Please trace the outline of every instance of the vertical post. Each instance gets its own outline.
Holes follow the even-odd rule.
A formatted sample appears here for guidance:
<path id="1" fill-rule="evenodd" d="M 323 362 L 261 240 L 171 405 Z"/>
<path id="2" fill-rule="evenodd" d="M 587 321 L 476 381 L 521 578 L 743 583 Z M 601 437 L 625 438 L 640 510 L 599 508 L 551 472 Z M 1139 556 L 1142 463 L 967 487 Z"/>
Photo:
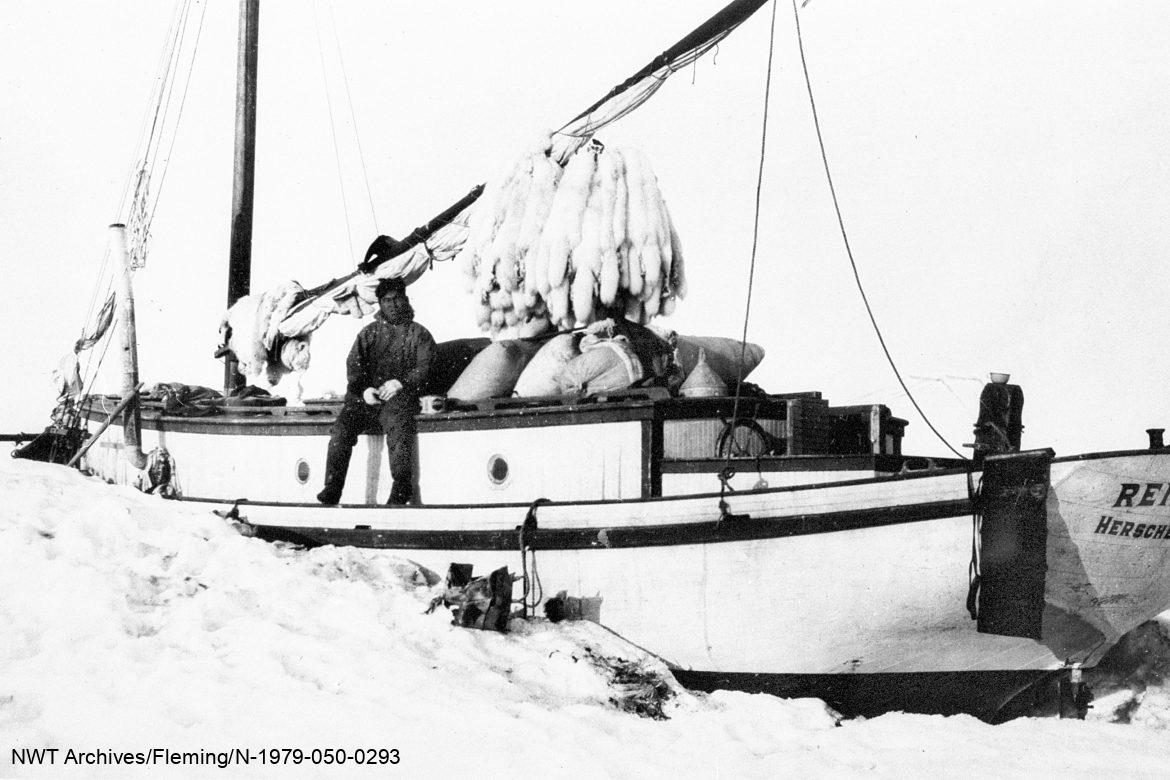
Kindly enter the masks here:
<path id="1" fill-rule="evenodd" d="M 250 277 L 255 167 L 259 0 L 240 0 L 240 14 L 238 47 L 233 194 L 231 236 L 227 302 L 229 308 L 240 298 L 250 292 Z M 225 394 L 243 385 L 243 378 L 238 372 L 235 357 L 229 356 L 225 362 Z"/>
<path id="2" fill-rule="evenodd" d="M 142 469 L 146 464 L 146 458 L 141 448 L 141 418 L 140 405 L 136 396 L 140 387 L 138 375 L 135 313 L 132 289 L 132 265 L 127 246 L 125 225 L 118 223 L 110 225 L 110 235 L 114 256 L 120 267 L 118 278 L 117 300 L 122 372 L 123 426 L 124 455 L 133 468 Z"/>

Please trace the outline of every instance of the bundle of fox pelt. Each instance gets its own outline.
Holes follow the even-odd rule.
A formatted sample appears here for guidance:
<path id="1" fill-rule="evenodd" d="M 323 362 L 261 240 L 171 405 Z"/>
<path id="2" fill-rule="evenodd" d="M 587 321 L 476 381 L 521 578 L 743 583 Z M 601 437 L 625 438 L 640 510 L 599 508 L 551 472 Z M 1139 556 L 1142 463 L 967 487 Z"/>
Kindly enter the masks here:
<path id="1" fill-rule="evenodd" d="M 520 159 L 498 186 L 490 187 L 477 204 L 470 223 L 468 239 L 459 257 L 478 305 L 477 320 L 481 328 L 494 334 L 534 319 L 545 319 L 558 329 L 570 329 L 622 311 L 628 319 L 644 324 L 659 313 L 670 314 L 686 287 L 681 246 L 655 176 L 642 155 L 634 150 L 623 151 L 593 142 L 582 147 L 572 155 L 563 169 L 550 157 L 547 143 Z"/>
<path id="2" fill-rule="evenodd" d="M 227 310 L 220 326 L 222 344 L 221 352 L 226 348 L 236 356 L 239 373 L 252 380 L 264 376 L 270 386 L 275 385 L 289 372 L 302 373 L 309 367 L 309 334 L 286 340 L 280 337 L 279 323 L 304 293 L 303 287 L 293 280 L 260 294 L 243 296 Z"/>

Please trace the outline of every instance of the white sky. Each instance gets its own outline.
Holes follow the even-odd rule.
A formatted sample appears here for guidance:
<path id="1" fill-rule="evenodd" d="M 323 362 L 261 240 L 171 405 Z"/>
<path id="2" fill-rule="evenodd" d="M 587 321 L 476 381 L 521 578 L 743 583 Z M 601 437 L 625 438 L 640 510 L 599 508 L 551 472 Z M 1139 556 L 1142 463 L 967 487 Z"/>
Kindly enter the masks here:
<path id="1" fill-rule="evenodd" d="M 1144 427 L 1170 424 L 1167 365 L 1157 347 L 1169 275 L 1162 261 L 1168 236 L 1167 142 L 1170 119 L 1170 6 L 1164 3 L 867 3 L 860 0 L 814 0 L 801 14 L 806 50 L 838 192 L 864 283 L 891 350 L 927 412 L 953 444 L 969 441 L 978 392 L 987 370 L 1009 371 L 1025 388 L 1025 446 L 1054 446 L 1059 454 L 1145 446 Z M 332 92 L 355 253 L 379 231 L 401 236 L 504 167 L 539 131 L 561 124 L 723 5 L 721 0 L 581 3 L 337 2 L 333 5 L 379 223 L 374 225 L 356 157 L 343 86 L 335 79 Z M 0 431 L 40 429 L 53 402 L 46 375 L 78 336 L 126 176 L 171 8 L 159 2 L 57 3 L 5 0 L 0 9 L 0 267 L 9 291 L 1 344 Z M 884 402 L 911 421 L 907 451 L 942 453 L 887 368 L 855 290 L 824 180 L 799 63 L 790 4 L 778 8 L 761 230 L 749 337 L 768 351 L 754 379 L 775 392 L 820 389 L 834 404 Z M 639 147 L 653 164 L 686 248 L 691 294 L 668 324 L 685 333 L 738 336 L 742 328 L 769 25 L 769 5 L 634 114 L 599 134 L 606 143 Z M 182 128 L 168 172 L 149 265 L 135 277 L 143 379 L 219 385 L 223 370 L 211 357 L 224 304 L 230 207 L 236 3 L 216 0 L 209 5 Z M 309 286 L 352 269 L 310 3 L 288 0 L 263 6 L 253 290 L 294 278 Z M 441 267 L 411 288 L 419 318 L 441 339 L 477 334 L 457 268 Z M 353 329 L 350 323 L 317 337 L 313 369 L 343 372 L 341 354 Z M 317 6 L 331 75 L 337 71 L 327 4 Z"/>

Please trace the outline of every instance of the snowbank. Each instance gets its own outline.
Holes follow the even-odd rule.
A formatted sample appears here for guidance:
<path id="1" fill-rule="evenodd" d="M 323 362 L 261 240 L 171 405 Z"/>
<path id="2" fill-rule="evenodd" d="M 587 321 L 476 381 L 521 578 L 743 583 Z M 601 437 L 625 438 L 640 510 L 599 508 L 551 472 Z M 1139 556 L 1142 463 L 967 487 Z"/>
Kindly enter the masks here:
<path id="1" fill-rule="evenodd" d="M 211 512 L 106 485 L 63 468 L 3 459 L 0 474 L 0 776 L 223 776 L 215 766 L 60 766 L 65 749 L 146 752 L 157 746 L 177 751 L 285 748 L 396 748 L 408 777 L 427 772 L 528 773 L 558 777 L 614 777 L 830 775 L 1109 774 L 1154 775 L 1169 757 L 1170 689 L 1147 673 L 1141 706 L 1127 706 L 1131 725 L 1023 718 L 995 728 L 969 717 L 893 715 L 841 723 L 822 702 L 725 692 L 704 696 L 681 690 L 662 664 L 592 623 L 515 622 L 509 635 L 452 628 L 446 610 L 422 614 L 435 591 L 414 565 L 381 552 L 328 548 L 304 552 L 242 537 Z M 338 774 L 338 766 L 271 767 L 254 763 L 230 768 L 228 776 Z M 13 765 L 15 749 L 62 748 L 55 767 Z M 346 773 L 386 771 L 348 764 Z M 1170 658 L 1165 645 L 1153 642 L 1155 656 Z M 650 706 L 666 719 L 638 716 Z M 1094 718 L 1113 718 L 1099 706 Z"/>

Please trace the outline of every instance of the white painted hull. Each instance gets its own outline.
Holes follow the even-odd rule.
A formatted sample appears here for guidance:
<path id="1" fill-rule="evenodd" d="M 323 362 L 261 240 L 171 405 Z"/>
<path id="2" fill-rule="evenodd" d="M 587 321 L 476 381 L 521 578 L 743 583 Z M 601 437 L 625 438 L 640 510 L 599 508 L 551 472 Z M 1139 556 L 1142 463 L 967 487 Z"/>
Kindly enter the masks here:
<path id="1" fill-rule="evenodd" d="M 1170 452 L 1160 449 L 1053 461 L 1047 507 L 1047 571 L 1042 638 L 1038 640 L 979 633 L 966 608 L 972 533 L 967 473 L 953 471 L 733 492 L 725 498 L 732 518 L 721 521 L 718 494 L 587 502 L 564 500 L 537 509 L 537 562 L 544 597 L 562 593 L 584 601 L 585 614 L 680 669 L 706 673 L 799 676 L 936 674 L 1056 670 L 1073 661 L 1091 667 L 1125 633 L 1170 606 L 1170 506 L 1150 505 L 1114 506 L 1122 484 L 1159 485 L 1170 491 Z M 528 503 L 383 507 L 367 504 L 324 508 L 312 503 L 312 483 L 286 503 L 247 502 L 238 511 L 265 538 L 384 547 L 441 575 L 451 562 L 472 563 L 479 575 L 504 565 L 520 571 L 517 530 L 528 512 Z M 250 481 L 270 479 L 271 459 L 285 470 L 287 455 L 260 457 Z M 228 510 L 237 494 L 233 485 L 217 492 L 226 500 L 208 500 L 209 509 Z M 323 437 L 299 437 L 306 441 L 270 445 L 323 451 Z M 196 477 L 190 466 L 179 475 L 189 496 Z M 1100 532 L 1103 515 L 1117 521 L 1116 533 Z M 261 452 L 260 439 L 246 436 L 251 451 Z M 849 473 L 812 472 L 831 480 Z"/>
<path id="2" fill-rule="evenodd" d="M 545 505 L 536 512 L 541 535 L 556 529 L 580 529 L 597 537 L 587 548 L 539 550 L 537 554 L 544 596 L 564 592 L 594 605 L 599 622 L 682 669 L 779 674 L 929 673 L 1059 669 L 1071 660 L 1090 667 L 1126 632 L 1170 606 L 1170 542 L 1163 538 L 1125 539 L 1095 532 L 1103 513 L 1148 524 L 1170 524 L 1168 507 L 1118 509 L 1111 506 L 1123 481 L 1170 483 L 1170 454 L 1141 454 L 1054 463 L 1049 509 L 1047 602 L 1042 640 L 980 634 L 965 607 L 971 551 L 971 516 L 959 513 L 915 521 L 900 520 L 915 508 L 967 500 L 967 476 L 960 473 L 728 495 L 730 512 L 790 525 L 796 517 L 804 529 L 791 535 L 642 546 L 604 546 L 623 528 L 681 536 L 719 521 L 718 496 L 643 501 Z M 496 531 L 513 540 L 527 507 L 330 508 L 260 504 L 240 506 L 249 523 L 305 530 L 370 527 L 371 532 Z M 518 571 L 520 560 L 517 551 L 437 548 L 432 544 L 399 547 L 395 552 L 441 574 L 451 562 L 473 563 L 480 574 L 505 564 Z M 891 522 L 857 528 L 817 531 L 818 517 L 830 528 L 836 517 L 893 509 Z"/>

